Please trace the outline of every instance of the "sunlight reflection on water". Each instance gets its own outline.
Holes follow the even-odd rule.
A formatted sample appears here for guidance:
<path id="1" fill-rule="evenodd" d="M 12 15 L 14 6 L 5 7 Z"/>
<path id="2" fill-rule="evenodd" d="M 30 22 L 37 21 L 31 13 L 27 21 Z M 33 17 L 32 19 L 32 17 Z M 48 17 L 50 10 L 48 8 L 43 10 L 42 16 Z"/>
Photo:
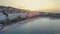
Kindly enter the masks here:
<path id="1" fill-rule="evenodd" d="M 12 34 L 13 33 L 17 34 L 15 33 L 20 34 L 26 34 L 24 33 L 29 34 L 42 34 L 40 33 L 47 34 L 58 34 L 55 32 L 59 32 L 60 34 L 60 20 L 56 19 L 58 20 L 54 20 L 46 18 L 40 18 L 35 20 L 34 20 L 23 25 L 12 30 L 7 32 L 8 33 Z"/>

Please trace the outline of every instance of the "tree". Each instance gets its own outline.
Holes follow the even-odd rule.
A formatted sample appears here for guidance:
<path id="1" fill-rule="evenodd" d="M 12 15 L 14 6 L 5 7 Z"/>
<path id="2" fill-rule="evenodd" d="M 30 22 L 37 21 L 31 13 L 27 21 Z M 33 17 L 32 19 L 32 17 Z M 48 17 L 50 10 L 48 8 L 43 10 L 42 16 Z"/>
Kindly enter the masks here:
<path id="1" fill-rule="evenodd" d="M 2 21 L 6 24 L 10 24 L 9 23 L 8 15 L 5 10 L 2 11 L 3 13 L 7 18 L 5 21 Z"/>

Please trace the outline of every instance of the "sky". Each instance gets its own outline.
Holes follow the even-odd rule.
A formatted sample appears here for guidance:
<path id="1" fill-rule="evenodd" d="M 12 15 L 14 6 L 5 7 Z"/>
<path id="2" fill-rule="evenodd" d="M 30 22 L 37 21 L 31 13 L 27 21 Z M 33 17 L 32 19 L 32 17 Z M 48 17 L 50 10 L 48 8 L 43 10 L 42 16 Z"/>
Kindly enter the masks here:
<path id="1" fill-rule="evenodd" d="M 34 10 L 59 10 L 60 12 L 60 0 L 0 0 L 0 5 L 5 6 L 10 6 L 21 9 Z"/>

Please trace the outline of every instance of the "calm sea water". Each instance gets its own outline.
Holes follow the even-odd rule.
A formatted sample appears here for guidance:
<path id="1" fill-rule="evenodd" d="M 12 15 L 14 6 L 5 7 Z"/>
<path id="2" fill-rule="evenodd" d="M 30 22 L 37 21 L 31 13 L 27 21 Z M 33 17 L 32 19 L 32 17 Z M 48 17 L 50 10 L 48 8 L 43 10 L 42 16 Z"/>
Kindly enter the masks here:
<path id="1" fill-rule="evenodd" d="M 6 32 L 5 34 L 60 34 L 60 19 L 55 19 L 43 18 L 38 18 L 25 24 L 21 26 L 19 26 L 15 28 L 14 28 L 11 30 Z"/>

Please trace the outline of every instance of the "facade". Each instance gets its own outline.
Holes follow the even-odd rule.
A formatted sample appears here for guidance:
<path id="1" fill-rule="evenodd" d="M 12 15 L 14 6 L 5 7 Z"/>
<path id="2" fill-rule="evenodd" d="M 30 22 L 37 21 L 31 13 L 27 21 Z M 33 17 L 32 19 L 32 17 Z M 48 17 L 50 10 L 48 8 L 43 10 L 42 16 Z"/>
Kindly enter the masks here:
<path id="1" fill-rule="evenodd" d="M 1 13 L 0 14 L 0 21 L 5 20 L 7 19 L 6 15 L 5 15 Z"/>

